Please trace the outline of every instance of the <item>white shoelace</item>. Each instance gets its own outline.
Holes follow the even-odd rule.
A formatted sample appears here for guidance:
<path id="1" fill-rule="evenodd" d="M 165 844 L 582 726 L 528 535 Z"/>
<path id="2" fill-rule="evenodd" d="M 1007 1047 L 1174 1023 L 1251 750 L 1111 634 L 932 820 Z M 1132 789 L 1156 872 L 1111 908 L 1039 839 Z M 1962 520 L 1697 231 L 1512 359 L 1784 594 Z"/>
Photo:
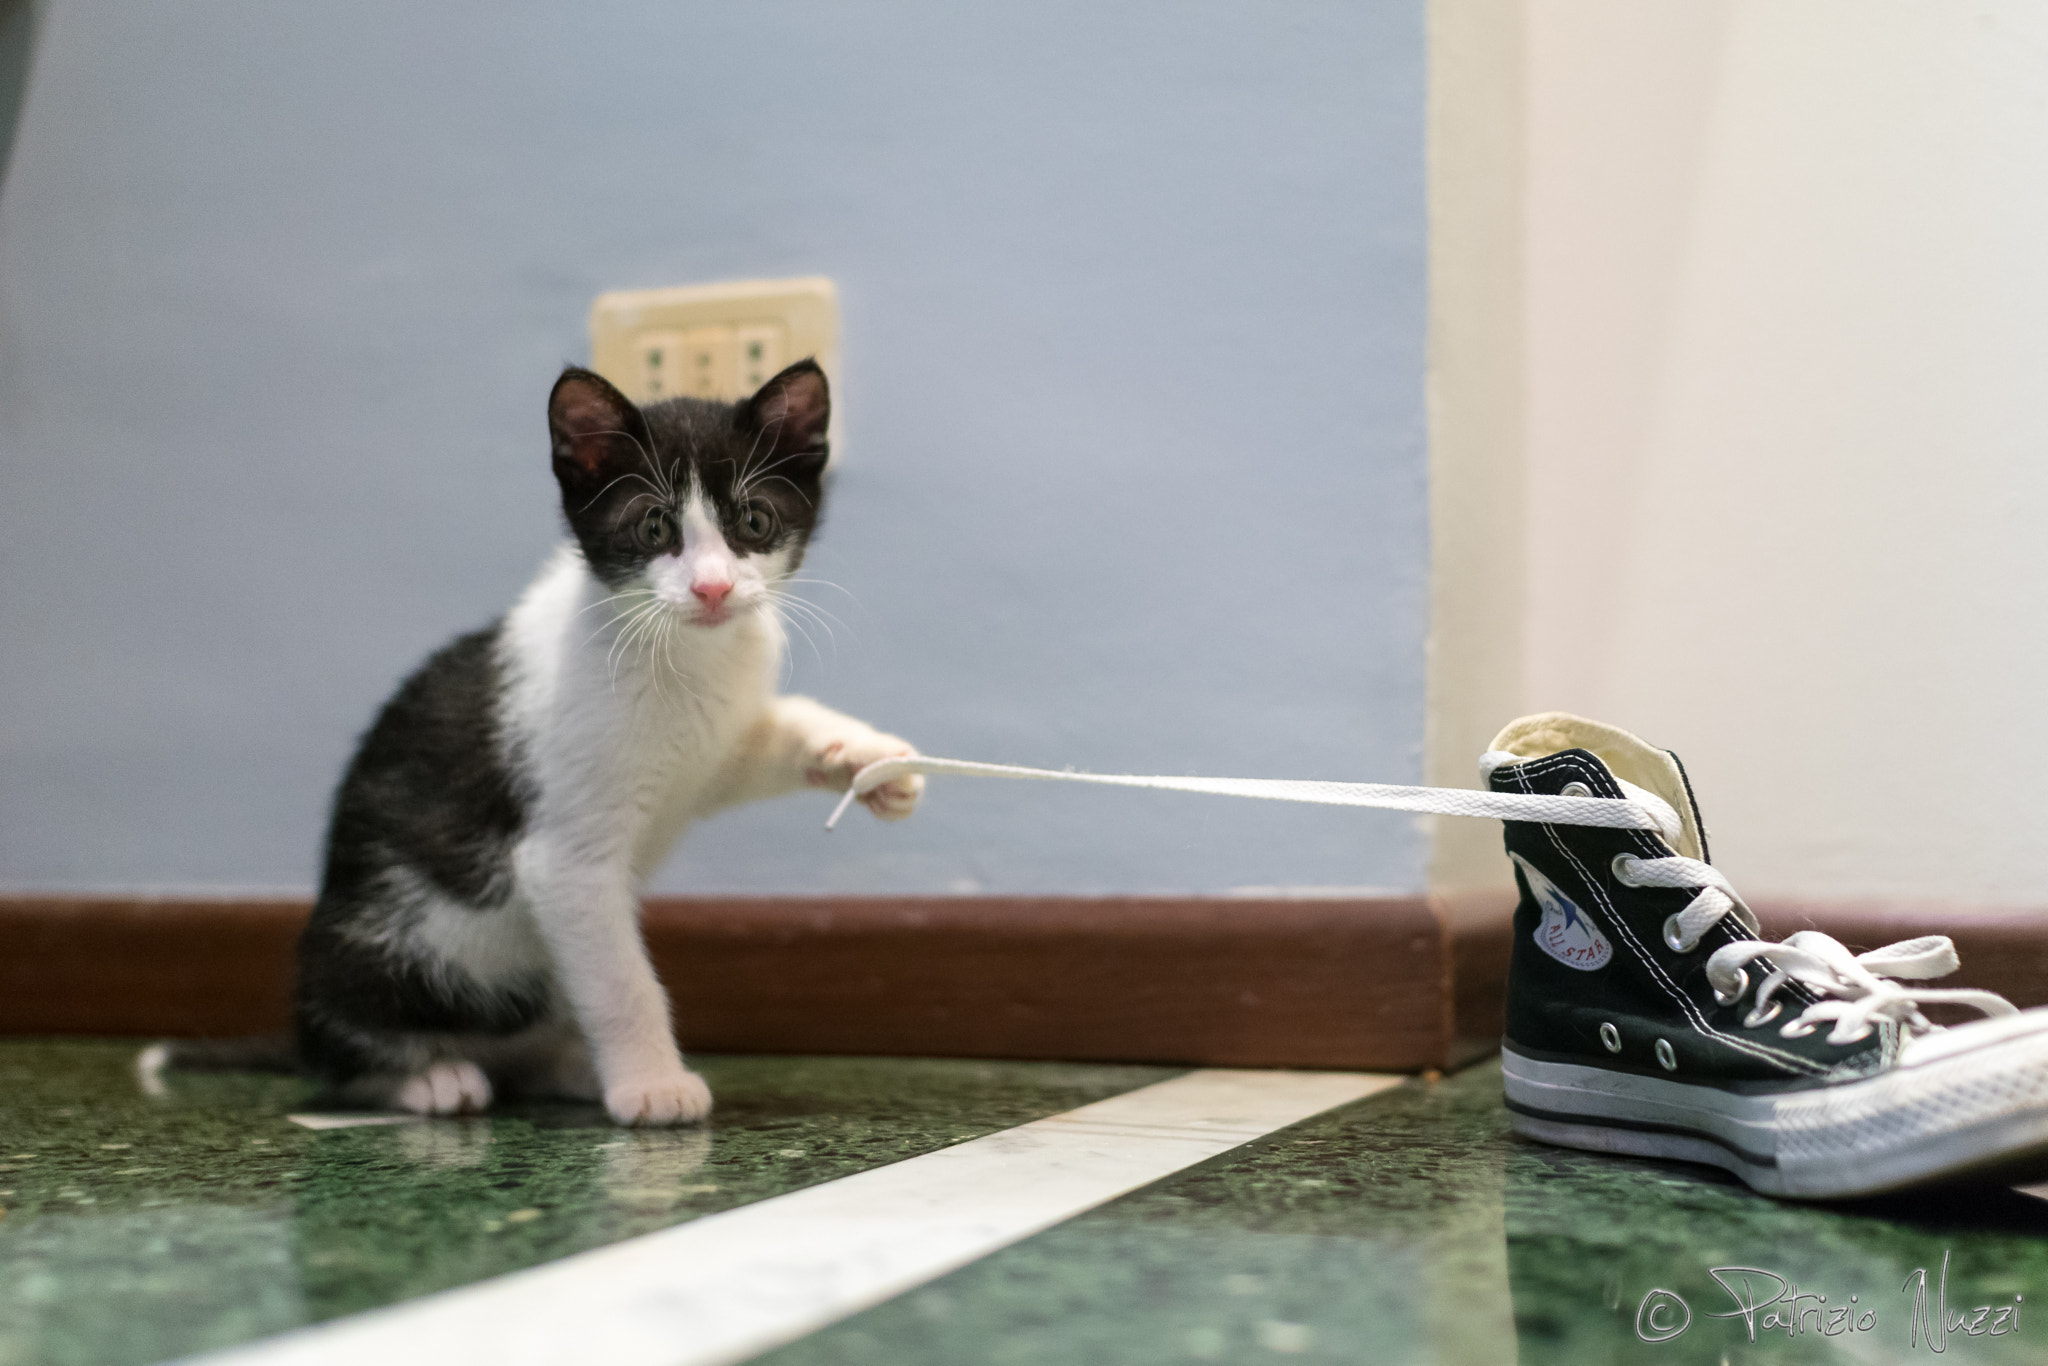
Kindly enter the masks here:
<path id="1" fill-rule="evenodd" d="M 1367 807 L 1556 824 L 1654 830 L 1674 839 L 1680 828 L 1678 815 L 1661 797 L 1623 782 L 1624 798 L 1503 793 L 1479 790 L 1301 780 L 1094 774 L 1069 770 L 1060 771 L 921 756 L 880 760 L 859 770 L 825 825 L 832 830 L 851 803 L 861 795 L 896 778 L 911 774 L 946 774 L 1110 785 L 1316 804 Z"/>
<path id="2" fill-rule="evenodd" d="M 1759 984 L 1743 1026 L 1756 1029 L 1778 1017 L 1783 1004 L 1773 998 L 1787 982 L 1797 981 L 1820 998 L 1778 1030 L 1787 1039 L 1810 1035 L 1823 1021 L 1834 1021 L 1827 1042 L 1842 1045 L 1867 1037 L 1877 1018 L 1892 1019 L 1910 1037 L 1936 1028 L 1918 1009 L 1923 1004 L 1942 1002 L 1975 1007 L 1988 1016 L 2015 1014 L 2018 1008 L 1997 993 L 1975 989 L 1904 988 L 1895 979 L 1923 980 L 1943 976 L 1960 966 L 1951 938 L 1938 935 L 1921 936 L 1857 954 L 1821 931 L 1796 931 L 1780 943 L 1752 939 L 1724 945 L 1707 958 L 1706 975 L 1720 1005 L 1734 1005 L 1749 987 L 1748 964 L 1767 956 L 1772 971 Z M 1721 918 L 1732 914 L 1751 934 L 1758 933 L 1758 920 L 1721 873 L 1703 861 L 1674 856 L 1647 860 L 1624 854 L 1612 861 L 1615 878 L 1627 886 L 1701 890 L 1685 909 L 1667 918 L 1663 935 L 1668 946 L 1679 952 L 1690 952 Z"/>
<path id="3" fill-rule="evenodd" d="M 1991 1016 L 2017 1013 L 2017 1008 L 1996 993 L 1973 989 L 1906 989 L 1892 979 L 1933 979 L 1955 970 L 1960 963 L 1948 936 L 1922 936 L 1857 955 L 1821 931 L 1799 931 L 1778 944 L 1756 939 L 1725 945 L 1707 959 L 1708 982 L 1723 1006 L 1735 1003 L 1749 988 L 1748 964 L 1768 956 L 1772 970 L 1758 987 L 1745 1027 L 1758 1028 L 1776 1018 L 1784 1003 L 1773 998 L 1786 983 L 1796 981 L 1821 998 L 1779 1029 L 1782 1037 L 1802 1037 L 1832 1019 L 1829 1043 L 1841 1044 L 1867 1037 L 1875 1019 L 1892 1019 L 1910 1036 L 1937 1028 L 1920 1013 L 1920 1004 L 1943 1002 L 1972 1006 Z M 918 756 L 880 760 L 861 769 L 825 824 L 830 831 L 857 797 L 896 778 L 912 774 L 943 774 L 1070 782 L 1569 825 L 1652 830 L 1673 841 L 1682 829 L 1678 812 L 1656 794 L 1622 781 L 1623 798 L 1524 794 L 1414 786 L 1294 780 L 1094 774 Z M 1689 952 L 1713 926 L 1730 913 L 1752 934 L 1760 932 L 1757 919 L 1719 870 L 1702 861 L 1676 856 L 1646 859 L 1624 854 L 1614 860 L 1613 874 L 1626 885 L 1700 891 L 1684 910 L 1667 918 L 1663 937 L 1675 951 Z M 1491 752 L 1481 760 L 1484 773 L 1520 757 Z"/>

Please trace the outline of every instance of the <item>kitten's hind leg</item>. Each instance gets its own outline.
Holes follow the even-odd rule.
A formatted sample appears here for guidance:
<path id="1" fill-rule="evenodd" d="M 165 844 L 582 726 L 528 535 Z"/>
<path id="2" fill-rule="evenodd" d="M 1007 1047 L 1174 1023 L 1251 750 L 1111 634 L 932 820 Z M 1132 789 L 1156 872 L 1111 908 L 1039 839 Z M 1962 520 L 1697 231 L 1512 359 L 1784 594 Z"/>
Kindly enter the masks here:
<path id="1" fill-rule="evenodd" d="M 412 1072 L 362 1075 L 341 1084 L 332 1092 L 341 1103 L 381 1109 L 399 1109 L 426 1116 L 443 1116 L 480 1113 L 490 1106 L 493 1096 L 492 1083 L 481 1068 L 466 1059 L 452 1058 L 424 1063 Z"/>
<path id="2" fill-rule="evenodd" d="M 483 1070 L 467 1060 L 449 1060 L 435 1063 L 400 1084 L 392 1098 L 396 1107 L 420 1114 L 440 1116 L 481 1112 L 490 1106 L 492 1095 L 492 1085 Z"/>

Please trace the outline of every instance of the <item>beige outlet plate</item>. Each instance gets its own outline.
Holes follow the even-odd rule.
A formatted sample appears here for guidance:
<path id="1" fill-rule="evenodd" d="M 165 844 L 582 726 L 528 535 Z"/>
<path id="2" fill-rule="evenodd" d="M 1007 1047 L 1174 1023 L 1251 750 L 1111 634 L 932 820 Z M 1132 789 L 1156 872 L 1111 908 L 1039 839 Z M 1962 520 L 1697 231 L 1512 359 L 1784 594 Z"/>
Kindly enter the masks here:
<path id="1" fill-rule="evenodd" d="M 820 276 L 604 293 L 591 309 L 592 367 L 639 404 L 680 396 L 732 401 L 748 395 L 785 366 L 807 357 L 815 358 L 827 374 L 833 397 L 830 436 L 835 462 L 842 447 L 844 397 L 839 369 L 837 296 L 832 282 Z"/>

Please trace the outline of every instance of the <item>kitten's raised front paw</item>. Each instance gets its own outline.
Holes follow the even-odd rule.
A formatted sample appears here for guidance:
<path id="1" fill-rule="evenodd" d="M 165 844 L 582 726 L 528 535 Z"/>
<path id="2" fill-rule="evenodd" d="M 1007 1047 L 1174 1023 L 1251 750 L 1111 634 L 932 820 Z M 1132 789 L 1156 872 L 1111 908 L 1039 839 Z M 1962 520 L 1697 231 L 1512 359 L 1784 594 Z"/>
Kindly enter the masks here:
<path id="1" fill-rule="evenodd" d="M 616 1123 L 631 1126 L 666 1126 L 696 1122 L 708 1116 L 712 1107 L 711 1092 L 701 1076 L 686 1069 L 652 1081 L 630 1081 L 607 1086 L 604 1096 L 607 1111 Z"/>
<path id="2" fill-rule="evenodd" d="M 857 799 L 881 820 L 894 821 L 906 818 L 913 813 L 924 789 L 925 778 L 919 774 L 910 774 L 894 779 L 871 790 Z"/>
<path id="3" fill-rule="evenodd" d="M 917 751 L 900 738 L 869 731 L 864 735 L 831 740 L 821 747 L 805 771 L 809 784 L 844 792 L 861 769 L 882 759 L 912 756 Z M 924 789 L 924 776 L 912 774 L 898 777 L 863 794 L 857 799 L 880 819 L 890 821 L 905 819 L 913 812 Z"/>
<path id="4" fill-rule="evenodd" d="M 436 1063 L 400 1085 L 393 1098 L 397 1107 L 423 1115 L 449 1115 L 480 1112 L 488 1107 L 492 1098 L 491 1084 L 480 1068 L 466 1061 Z"/>

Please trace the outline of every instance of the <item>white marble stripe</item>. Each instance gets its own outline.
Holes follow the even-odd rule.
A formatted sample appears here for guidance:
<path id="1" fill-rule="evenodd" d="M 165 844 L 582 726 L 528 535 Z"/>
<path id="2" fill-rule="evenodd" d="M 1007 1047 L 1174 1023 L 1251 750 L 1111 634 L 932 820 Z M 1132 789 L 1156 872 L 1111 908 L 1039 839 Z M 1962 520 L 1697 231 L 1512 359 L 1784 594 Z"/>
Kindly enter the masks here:
<path id="1" fill-rule="evenodd" d="M 740 1361 L 892 1297 L 1097 1205 L 1312 1115 L 1394 1085 L 1398 1076 L 1210 1069 L 1192 1073 L 979 1139 L 509 1275 L 200 1358 L 213 1366 L 339 1366 L 418 1360 L 440 1366 L 551 1366 L 568 1361 L 602 1362 L 607 1366 L 703 1366 Z"/>

